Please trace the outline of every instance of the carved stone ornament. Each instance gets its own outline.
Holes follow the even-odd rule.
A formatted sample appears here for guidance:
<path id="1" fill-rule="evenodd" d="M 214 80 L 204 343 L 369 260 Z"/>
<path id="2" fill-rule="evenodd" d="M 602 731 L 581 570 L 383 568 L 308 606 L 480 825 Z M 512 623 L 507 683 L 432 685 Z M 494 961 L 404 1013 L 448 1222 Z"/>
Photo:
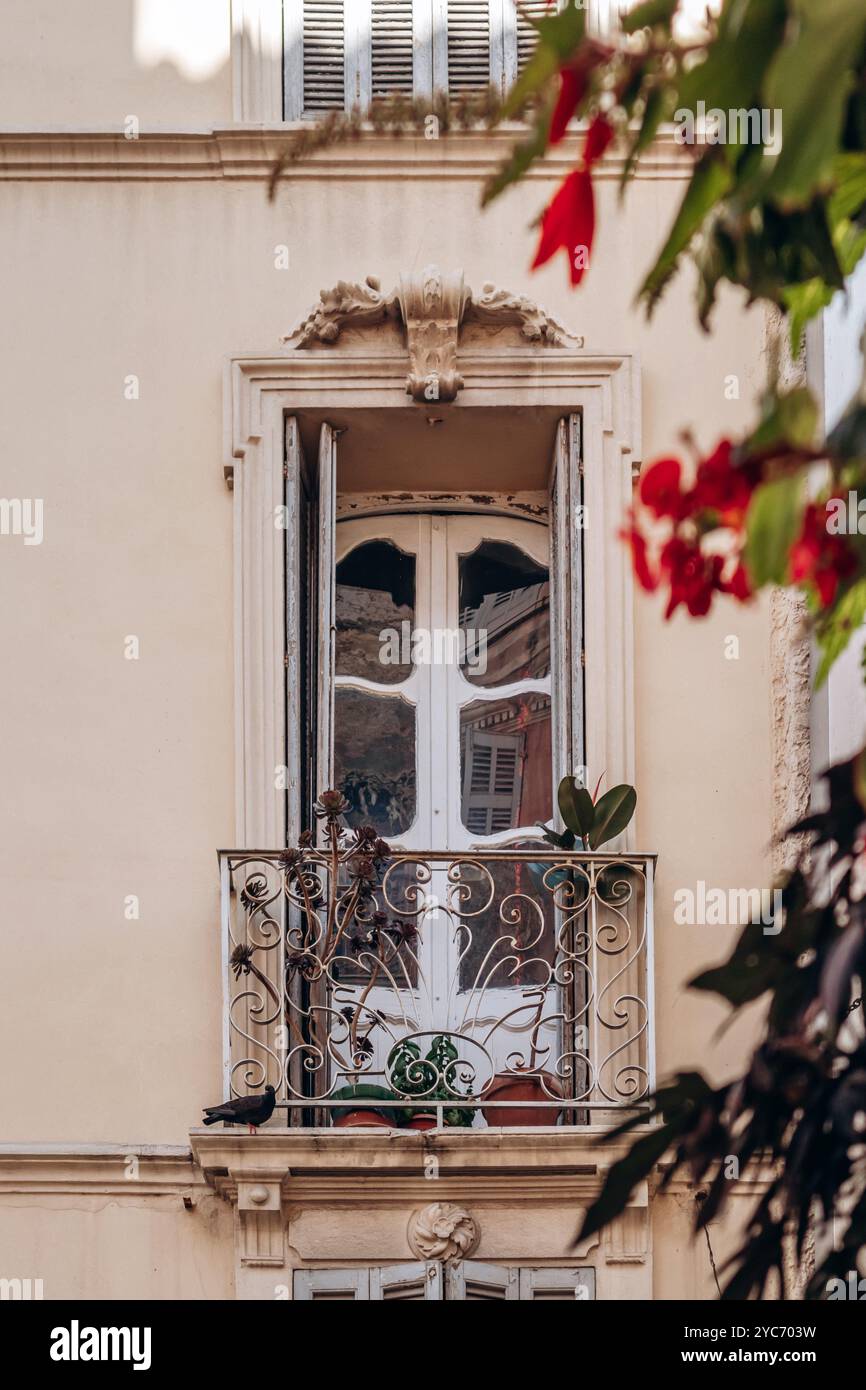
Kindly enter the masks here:
<path id="1" fill-rule="evenodd" d="M 485 283 L 478 297 L 465 287 L 462 270 L 444 274 L 434 265 L 422 271 L 401 275 L 398 287 L 387 295 L 382 294 L 378 278 L 369 275 L 363 285 L 340 281 L 333 289 L 321 291 L 319 302 L 304 320 L 281 340 L 301 349 L 336 342 L 345 327 L 364 328 L 378 326 L 390 319 L 403 324 L 410 359 L 406 391 L 418 403 L 453 401 L 463 384 L 457 365 L 458 342 L 463 325 L 476 323 L 491 329 L 516 326 L 527 341 L 542 347 L 583 347 L 583 340 L 572 336 L 532 300 Z"/>
<path id="2" fill-rule="evenodd" d="M 477 1247 L 480 1237 L 479 1225 L 466 1209 L 450 1203 L 437 1202 L 415 1212 L 410 1219 L 408 1229 L 408 1240 L 411 1248 L 418 1258 L 428 1261 L 448 1261 L 461 1260 L 471 1255 Z"/>

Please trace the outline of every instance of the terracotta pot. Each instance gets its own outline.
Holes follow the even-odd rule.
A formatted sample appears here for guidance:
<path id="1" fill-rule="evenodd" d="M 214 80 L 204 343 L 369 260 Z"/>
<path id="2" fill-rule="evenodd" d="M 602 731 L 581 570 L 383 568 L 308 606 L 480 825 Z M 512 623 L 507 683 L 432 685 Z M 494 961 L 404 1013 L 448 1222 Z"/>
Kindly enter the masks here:
<path id="1" fill-rule="evenodd" d="M 550 1073 L 543 1072 L 524 1077 L 507 1074 L 498 1074 L 483 1098 L 487 1101 L 547 1101 L 548 1105 L 535 1108 L 482 1107 L 482 1113 L 488 1126 L 514 1128 L 556 1125 L 562 1110 L 552 1108 L 549 1103 L 552 1097 L 562 1098 L 564 1094 L 560 1081 Z M 542 1076 L 544 1080 L 544 1088 L 541 1081 Z"/>
<path id="2" fill-rule="evenodd" d="M 415 1114 L 406 1124 L 405 1128 L 418 1131 L 426 1131 L 435 1128 L 437 1123 L 436 1115 L 432 1113 Z"/>
<path id="3" fill-rule="evenodd" d="M 335 1127 L 372 1126 L 392 1128 L 391 1123 L 385 1116 L 376 1111 L 359 1109 L 357 1110 L 343 1110 L 338 1115 L 335 1111 L 332 1123 Z"/>

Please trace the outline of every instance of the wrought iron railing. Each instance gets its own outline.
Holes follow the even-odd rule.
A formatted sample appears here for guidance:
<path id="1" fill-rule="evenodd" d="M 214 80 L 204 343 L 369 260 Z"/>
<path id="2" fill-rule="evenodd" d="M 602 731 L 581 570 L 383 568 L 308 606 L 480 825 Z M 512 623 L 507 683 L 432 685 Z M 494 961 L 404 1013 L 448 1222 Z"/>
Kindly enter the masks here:
<path id="1" fill-rule="evenodd" d="M 346 1112 L 377 1108 L 397 1122 L 422 1127 L 421 1113 L 441 1124 L 599 1124 L 642 1105 L 653 1085 L 652 940 L 654 855 L 550 852 L 546 847 L 457 853 L 394 851 L 342 940 L 338 906 L 354 891 L 350 882 L 340 882 L 328 908 L 328 867 L 322 862 L 300 882 L 279 851 L 221 851 L 225 1088 L 227 1097 L 258 1091 L 270 1082 L 290 1125 L 345 1122 Z M 369 1085 L 381 1087 L 391 1099 L 365 1099 Z"/>

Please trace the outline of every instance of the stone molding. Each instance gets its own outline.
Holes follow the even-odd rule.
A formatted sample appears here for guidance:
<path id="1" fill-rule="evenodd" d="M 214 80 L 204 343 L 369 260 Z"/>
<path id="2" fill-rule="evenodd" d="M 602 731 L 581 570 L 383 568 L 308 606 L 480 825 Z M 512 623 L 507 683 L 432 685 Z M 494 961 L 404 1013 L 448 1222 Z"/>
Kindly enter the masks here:
<path id="1" fill-rule="evenodd" d="M 319 302 L 282 341 L 298 349 L 335 344 L 344 328 L 361 329 L 378 328 L 389 319 L 399 321 L 405 332 L 409 362 L 406 391 L 416 402 L 453 402 L 465 382 L 458 368 L 459 337 L 463 326 L 474 322 L 491 331 L 506 327 L 518 328 L 521 337 L 535 346 L 582 348 L 584 339 L 574 337 L 531 299 L 485 283 L 477 296 L 465 284 L 462 270 L 443 273 L 438 266 L 429 265 L 419 272 L 401 275 L 396 289 L 383 295 L 378 277 L 370 275 L 363 284 L 339 281 L 333 288 L 321 291 Z"/>
<path id="2" fill-rule="evenodd" d="M 0 132 L 0 180 L 152 180 L 241 179 L 266 181 L 288 137 L 310 125 L 249 123 L 200 130 L 145 130 L 133 141 L 120 131 L 65 128 Z M 320 180 L 485 180 L 498 169 L 513 139 L 519 138 L 524 128 L 503 126 L 492 132 L 455 132 L 436 142 L 408 136 L 395 140 L 372 133 L 299 161 L 284 183 L 293 185 Z M 672 126 L 661 134 L 639 165 L 635 179 L 688 180 L 694 168 L 688 149 L 675 143 Z M 572 171 L 582 146 L 583 135 L 570 135 L 524 176 L 531 182 L 556 182 Z M 619 180 L 623 169 L 623 158 L 611 149 L 594 167 L 594 179 Z"/>

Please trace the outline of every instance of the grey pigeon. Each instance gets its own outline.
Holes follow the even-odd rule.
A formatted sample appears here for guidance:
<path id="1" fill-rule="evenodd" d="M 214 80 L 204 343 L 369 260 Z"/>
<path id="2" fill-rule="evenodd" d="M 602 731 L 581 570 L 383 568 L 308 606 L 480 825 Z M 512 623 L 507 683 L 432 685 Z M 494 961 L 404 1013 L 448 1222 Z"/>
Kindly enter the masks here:
<path id="1" fill-rule="evenodd" d="M 240 1097 L 220 1105 L 204 1108 L 204 1125 L 214 1124 L 222 1120 L 227 1124 L 248 1124 L 251 1133 L 270 1118 L 275 1106 L 275 1088 L 271 1085 L 267 1085 L 263 1094 Z"/>

